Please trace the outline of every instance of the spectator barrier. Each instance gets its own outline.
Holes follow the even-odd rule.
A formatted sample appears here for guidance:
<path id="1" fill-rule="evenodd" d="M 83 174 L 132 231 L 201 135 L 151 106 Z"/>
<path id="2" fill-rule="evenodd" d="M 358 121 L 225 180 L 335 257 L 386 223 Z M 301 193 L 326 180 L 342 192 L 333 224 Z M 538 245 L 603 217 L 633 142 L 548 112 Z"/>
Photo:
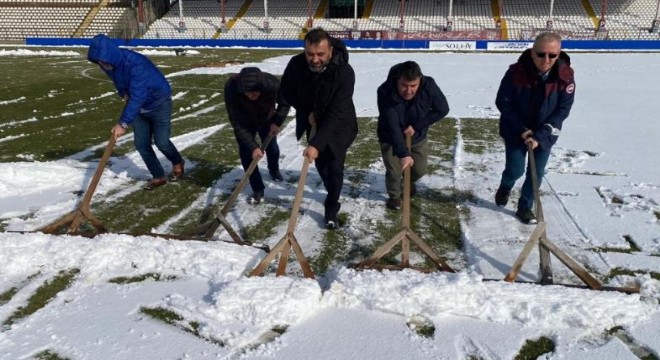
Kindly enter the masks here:
<path id="1" fill-rule="evenodd" d="M 517 51 L 531 46 L 531 42 L 523 41 L 494 41 L 490 40 L 460 41 L 407 40 L 344 40 L 347 46 L 352 49 L 405 49 L 459 51 Z M 225 39 L 221 40 L 199 39 L 114 39 L 119 46 L 140 47 L 235 47 L 258 48 L 302 48 L 302 40 L 233 40 Z M 563 40 L 563 49 L 572 50 L 599 51 L 660 51 L 660 41 L 654 40 Z M 91 40 L 86 38 L 26 38 L 25 45 L 46 46 L 87 46 Z"/>

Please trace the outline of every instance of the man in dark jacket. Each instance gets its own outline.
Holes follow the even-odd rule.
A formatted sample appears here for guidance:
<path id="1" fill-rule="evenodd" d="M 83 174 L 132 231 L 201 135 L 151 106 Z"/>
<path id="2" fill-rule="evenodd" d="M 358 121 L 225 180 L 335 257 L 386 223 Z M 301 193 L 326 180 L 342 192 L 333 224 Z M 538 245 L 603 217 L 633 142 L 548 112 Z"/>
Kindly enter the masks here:
<path id="1" fill-rule="evenodd" d="M 88 53 L 88 60 L 99 65 L 112 81 L 119 95 L 126 103 L 117 124 L 111 130 L 116 138 L 122 136 L 130 124 L 134 128 L 134 144 L 153 178 L 145 187 L 147 191 L 163 185 L 167 182 L 164 171 L 152 147 L 152 141 L 172 164 L 173 168 L 170 180 L 174 181 L 179 179 L 184 173 L 184 161 L 176 148 L 170 140 L 171 116 L 172 106 L 171 89 L 167 80 L 154 64 L 146 56 L 127 49 L 121 49 L 102 33 L 92 38 Z"/>
<path id="2" fill-rule="evenodd" d="M 557 140 L 561 130 L 563 121 L 568 117 L 574 101 L 575 86 L 573 70 L 570 66 L 570 57 L 561 50 L 561 38 L 553 33 L 543 33 L 536 38 L 532 49 L 525 50 L 519 58 L 517 63 L 511 65 L 502 80 L 497 95 L 496 104 L 501 113 L 499 125 L 499 131 L 504 140 L 505 146 L 506 161 L 500 184 L 495 196 L 495 201 L 498 206 L 505 206 L 515 182 L 525 173 L 525 162 L 528 146 L 532 145 L 536 166 L 536 172 L 540 183 L 553 146 Z M 534 195 L 530 171 L 528 167 L 517 208 L 516 216 L 524 223 L 536 223 L 536 218 L 532 210 Z"/>
<path id="3" fill-rule="evenodd" d="M 387 79 L 377 90 L 377 99 L 379 114 L 377 131 L 383 160 L 386 170 L 386 187 L 389 198 L 385 206 L 391 209 L 399 209 L 401 205 L 401 182 L 403 170 L 411 166 L 411 180 L 413 184 L 426 173 L 427 169 L 429 148 L 427 138 L 428 129 L 433 124 L 447 115 L 449 111 L 447 100 L 433 78 L 423 75 L 418 64 L 413 61 L 407 61 L 396 65 L 390 69 Z M 408 134 L 412 137 L 411 151 L 407 148 L 405 138 Z"/>
<path id="4" fill-rule="evenodd" d="M 282 93 L 287 102 L 296 109 L 296 135 L 299 140 L 304 132 L 308 135 L 308 145 L 302 154 L 312 162 L 316 161 L 316 167 L 328 193 L 324 202 L 326 227 L 332 229 L 338 227 L 337 215 L 340 208 L 339 199 L 343 183 L 345 157 L 349 147 L 356 138 L 358 130 L 355 108 L 352 97 L 354 92 L 355 74 L 348 62 L 348 52 L 343 42 L 330 36 L 324 30 L 317 28 L 307 33 L 304 40 L 304 52 L 295 56 L 289 61 L 282 78 Z"/>
<path id="5" fill-rule="evenodd" d="M 237 74 L 232 75 L 226 82 L 224 97 L 227 110 L 239 148 L 239 155 L 243 167 L 246 171 L 253 159 L 263 157 L 264 153 L 255 139 L 257 132 L 263 142 L 268 135 L 272 134 L 273 138 L 266 149 L 268 167 L 271 178 L 278 183 L 283 180 L 279 167 L 279 159 L 280 153 L 276 137 L 291 107 L 282 98 L 279 91 L 280 83 L 278 78 L 255 67 L 245 67 Z M 253 193 L 250 198 L 250 203 L 257 204 L 263 199 L 265 187 L 258 167 L 251 175 L 249 179 Z"/>

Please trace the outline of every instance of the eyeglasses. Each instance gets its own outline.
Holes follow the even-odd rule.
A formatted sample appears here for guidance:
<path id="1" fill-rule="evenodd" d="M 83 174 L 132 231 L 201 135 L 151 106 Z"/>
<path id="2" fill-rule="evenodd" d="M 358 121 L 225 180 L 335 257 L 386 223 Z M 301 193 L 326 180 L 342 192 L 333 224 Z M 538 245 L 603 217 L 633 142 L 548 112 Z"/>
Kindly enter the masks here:
<path id="1" fill-rule="evenodd" d="M 559 54 L 555 53 L 551 53 L 541 52 L 534 51 L 537 57 L 541 58 L 545 58 L 547 54 L 547 56 L 550 60 L 551 59 L 557 58 Z"/>

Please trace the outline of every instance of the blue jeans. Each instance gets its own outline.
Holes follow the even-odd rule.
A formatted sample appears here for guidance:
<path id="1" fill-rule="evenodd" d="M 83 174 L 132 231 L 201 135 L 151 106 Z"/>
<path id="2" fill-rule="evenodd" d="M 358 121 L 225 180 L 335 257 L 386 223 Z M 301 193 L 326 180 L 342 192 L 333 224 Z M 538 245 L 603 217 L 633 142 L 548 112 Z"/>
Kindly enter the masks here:
<path id="1" fill-rule="evenodd" d="M 510 191 L 513 187 L 518 179 L 524 174 L 526 174 L 517 208 L 519 209 L 532 209 L 534 202 L 534 194 L 529 163 L 526 170 L 527 145 L 523 143 L 517 144 L 510 144 L 505 142 L 505 154 L 506 158 L 505 167 L 501 177 L 500 188 Z M 534 155 L 538 184 L 540 186 L 551 151 L 548 149 L 544 149 L 539 146 L 534 151 Z"/>
<path id="2" fill-rule="evenodd" d="M 271 172 L 279 170 L 279 160 L 280 152 L 276 137 L 273 138 L 265 151 L 269 170 Z M 258 166 L 250 176 L 249 181 L 253 192 L 262 192 L 265 188 Z M 239 154 L 243 168 L 247 170 L 252 161 L 252 149 L 239 143 Z M 267 137 L 270 130 L 270 123 L 269 125 L 260 127 L 253 132 L 252 136 L 254 137 L 258 133 L 262 143 Z"/>
<path id="3" fill-rule="evenodd" d="M 132 124 L 134 132 L 134 144 L 136 149 L 142 158 L 153 178 L 161 178 L 165 176 L 164 170 L 159 161 L 152 146 L 152 140 L 161 153 L 173 164 L 180 164 L 183 160 L 180 154 L 170 139 L 172 101 L 168 100 L 153 110 L 147 113 L 141 113 Z"/>

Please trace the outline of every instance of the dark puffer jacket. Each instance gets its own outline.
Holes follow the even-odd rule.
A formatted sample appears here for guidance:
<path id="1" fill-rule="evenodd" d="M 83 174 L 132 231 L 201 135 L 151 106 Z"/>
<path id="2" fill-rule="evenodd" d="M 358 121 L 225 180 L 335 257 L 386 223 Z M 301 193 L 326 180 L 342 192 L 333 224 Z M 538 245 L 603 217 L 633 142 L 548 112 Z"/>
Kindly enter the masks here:
<path id="1" fill-rule="evenodd" d="M 570 65 L 570 58 L 566 53 L 561 52 L 558 59 L 551 69 L 546 80 L 542 80 L 533 62 L 531 49 L 527 49 L 519 58 L 517 63 L 511 65 L 503 77 L 497 94 L 496 105 L 501 113 L 499 125 L 499 132 L 506 142 L 514 144 L 522 144 L 521 134 L 528 129 L 533 131 L 533 137 L 542 148 L 548 149 L 556 143 L 564 120 L 568 117 L 574 101 L 575 91 L 574 73 Z"/>
<path id="2" fill-rule="evenodd" d="M 299 140 L 306 131 L 309 135 L 310 127 L 308 119 L 310 113 L 314 112 L 317 122 L 317 130 L 316 135 L 309 139 L 309 145 L 313 146 L 320 151 L 324 151 L 328 146 L 337 153 L 346 152 L 348 148 L 356 138 L 358 130 L 355 108 L 352 97 L 354 92 L 355 74 L 348 62 L 348 52 L 344 44 L 340 40 L 331 38 L 331 43 L 333 50 L 331 61 L 323 72 L 315 73 L 310 70 L 304 53 L 296 55 L 289 61 L 282 78 L 281 92 L 288 103 L 296 109 L 296 135 Z"/>
<path id="3" fill-rule="evenodd" d="M 446 98 L 434 80 L 428 76 L 422 76 L 418 90 L 414 97 L 406 102 L 398 93 L 397 84 L 398 79 L 394 77 L 400 64 L 392 67 L 389 72 L 387 79 L 377 90 L 377 100 L 379 112 L 377 133 L 379 142 L 392 145 L 394 153 L 397 157 L 402 158 L 410 155 L 405 143 L 403 132 L 408 126 L 412 126 L 415 131 L 412 141 L 413 145 L 426 138 L 430 126 L 443 118 L 448 114 L 449 108 Z"/>
<path id="4" fill-rule="evenodd" d="M 224 97 L 228 115 L 238 142 L 243 145 L 253 150 L 260 146 L 255 140 L 254 135 L 258 128 L 272 124 L 281 127 L 290 109 L 290 107 L 280 94 L 280 80 L 273 75 L 265 72 L 259 72 L 255 86 L 262 94 L 254 101 L 250 100 L 244 95 L 239 74 L 233 74 L 225 84 L 224 91 Z"/>
<path id="5" fill-rule="evenodd" d="M 112 80 L 120 97 L 129 97 L 118 122 L 129 124 L 139 115 L 141 108 L 145 111 L 153 110 L 166 101 L 171 98 L 171 89 L 167 80 L 157 67 L 146 56 L 127 49 L 122 49 L 115 45 L 106 35 L 100 34 L 92 38 L 88 52 L 88 60 L 95 63 L 101 61 L 113 65 L 113 70 L 103 70 Z"/>

